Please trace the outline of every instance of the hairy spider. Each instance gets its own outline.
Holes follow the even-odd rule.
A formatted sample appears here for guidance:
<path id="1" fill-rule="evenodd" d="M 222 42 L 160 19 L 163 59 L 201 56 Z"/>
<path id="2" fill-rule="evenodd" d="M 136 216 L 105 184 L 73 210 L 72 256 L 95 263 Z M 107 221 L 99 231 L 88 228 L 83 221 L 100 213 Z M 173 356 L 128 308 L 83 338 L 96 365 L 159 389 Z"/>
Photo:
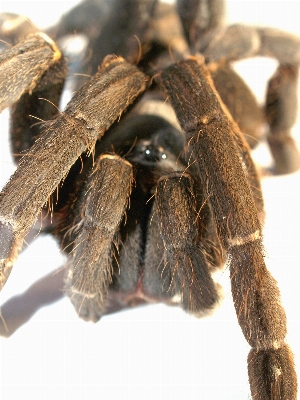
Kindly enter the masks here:
<path id="1" fill-rule="evenodd" d="M 278 173 L 299 169 L 299 155 L 288 133 L 295 119 L 295 85 L 298 73 L 298 38 L 270 29 L 253 29 L 237 26 L 226 28 L 221 24 L 223 2 L 178 1 L 178 12 L 193 56 L 181 61 L 187 49 L 180 34 L 172 51 L 173 58 L 181 60 L 173 64 L 167 52 L 169 42 L 166 29 L 158 29 L 161 9 L 154 15 L 156 1 L 116 1 L 101 30 L 91 37 L 88 47 L 94 56 L 87 72 L 97 73 L 78 90 L 63 113 L 55 115 L 65 75 L 65 62 L 57 46 L 48 38 L 35 33 L 22 39 L 16 34 L 21 43 L 2 52 L 2 107 L 13 104 L 11 132 L 13 152 L 17 161 L 25 153 L 16 172 L 1 193 L 0 202 L 1 210 L 0 231 L 3 286 L 27 234 L 48 198 L 48 206 L 42 210 L 43 230 L 56 236 L 67 256 L 66 290 L 79 315 L 86 319 L 96 320 L 106 313 L 145 302 L 161 302 L 180 305 L 191 314 L 201 316 L 211 311 L 218 302 L 218 286 L 210 275 L 227 261 L 231 275 L 232 292 L 239 322 L 252 351 L 247 362 L 253 399 L 296 399 L 296 379 L 291 352 L 285 342 L 285 314 L 279 303 L 279 293 L 275 282 L 265 268 L 261 240 L 261 221 L 263 210 L 259 181 L 245 141 L 231 115 L 236 119 L 247 138 L 259 139 L 264 117 L 247 87 L 228 65 L 230 61 L 259 54 L 276 57 L 280 64 L 276 75 L 270 80 L 265 111 L 270 128 L 269 141 Z M 207 6 L 210 18 L 206 19 L 197 10 Z M 47 122 L 34 125 L 32 116 Z M 66 17 L 61 26 L 72 30 Z M 59 27 L 51 33 L 59 37 L 61 32 Z M 165 18 L 174 19 L 172 8 Z M 132 39 L 134 34 L 138 36 L 141 46 Z M 137 62 L 137 68 L 123 59 Z M 121 56 L 104 56 L 112 52 Z M 173 108 L 180 123 L 173 117 Z M 78 21 L 77 30 L 84 29 Z"/>

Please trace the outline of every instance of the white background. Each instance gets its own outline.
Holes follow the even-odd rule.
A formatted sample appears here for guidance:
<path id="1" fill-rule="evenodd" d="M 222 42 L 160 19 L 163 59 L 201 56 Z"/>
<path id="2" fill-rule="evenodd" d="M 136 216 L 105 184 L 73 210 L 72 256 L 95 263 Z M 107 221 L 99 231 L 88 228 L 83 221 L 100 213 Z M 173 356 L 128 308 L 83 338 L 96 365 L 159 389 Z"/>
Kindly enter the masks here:
<path id="1" fill-rule="evenodd" d="M 228 285 L 228 278 L 225 273 L 219 280 L 228 287 L 220 308 L 212 317 L 199 320 L 190 317 L 179 309 L 159 305 L 139 308 L 105 317 L 98 324 L 86 323 L 78 319 L 69 301 L 64 299 L 40 310 L 25 324 L 10 337 L 1 341 L 1 400 L 24 399 L 71 399 L 75 398 L 104 399 L 200 399 L 245 400 L 250 398 L 247 376 L 246 357 L 249 350 L 237 322 Z M 300 305 L 298 285 L 300 281 L 298 250 L 300 246 L 298 231 L 300 224 L 300 173 L 286 176 L 266 178 L 263 183 L 267 215 L 265 230 L 266 262 L 279 283 L 288 317 L 288 340 L 294 351 L 299 372 L 300 362 L 300 348 L 299 344 L 300 328 Z M 1 295 L 1 304 L 23 292 L 38 279 L 63 265 L 63 260 L 55 243 L 49 238 L 39 237 L 20 257 Z M 273 26 L 299 33 L 299 1 L 263 1 L 228 1 L 228 18 L 230 22 L 242 21 L 247 23 Z M 56 21 L 59 15 L 75 3 L 64 1 L 1 1 L 1 11 L 11 11 L 30 16 L 37 25 L 45 26 Z M 274 67 L 272 62 L 264 63 L 262 72 L 260 63 L 248 63 L 239 67 L 246 75 L 260 98 L 263 96 L 266 77 Z M 0 126 L 1 132 L 0 178 L 2 186 L 14 169 L 8 155 L 6 139 L 7 113 L 3 113 Z M 263 149 L 256 153 L 256 158 L 263 164 L 268 162 L 268 153 Z M 25 307 L 30 298 L 30 292 L 18 298 L 17 308 Z M 6 315 L 3 307 L 4 318 L 8 326 L 12 321 L 12 314 Z M 294 134 L 299 140 L 300 134 L 296 126 Z"/>

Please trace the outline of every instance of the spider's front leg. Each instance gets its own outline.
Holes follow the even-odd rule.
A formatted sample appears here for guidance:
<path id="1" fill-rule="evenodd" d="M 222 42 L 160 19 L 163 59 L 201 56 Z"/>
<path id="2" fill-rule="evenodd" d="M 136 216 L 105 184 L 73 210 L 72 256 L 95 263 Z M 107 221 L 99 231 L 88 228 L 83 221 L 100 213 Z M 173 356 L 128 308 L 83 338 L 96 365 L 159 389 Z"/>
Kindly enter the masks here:
<path id="1" fill-rule="evenodd" d="M 225 5 L 223 0 L 177 0 L 177 7 L 181 20 L 186 39 L 192 52 L 204 54 L 210 60 L 209 69 L 216 88 L 222 100 L 229 109 L 230 113 L 238 124 L 247 141 L 251 148 L 257 145 L 262 138 L 263 132 L 264 114 L 255 97 L 251 90 L 240 76 L 230 66 L 228 62 L 233 51 L 237 52 L 242 48 L 246 57 L 248 47 L 252 45 L 251 35 L 242 35 L 238 36 L 239 44 L 238 48 L 234 43 L 235 35 L 227 42 L 223 40 L 221 48 L 217 46 L 220 55 L 215 51 L 212 56 L 210 49 L 215 47 L 218 43 L 219 38 L 223 35 L 226 30 L 224 23 Z"/>
<path id="2" fill-rule="evenodd" d="M 202 184 L 211 203 L 222 247 L 228 252 L 233 297 L 238 319 L 246 339 L 252 348 L 248 358 L 248 370 L 252 395 L 254 400 L 289 400 L 296 399 L 297 383 L 292 354 L 285 342 L 286 328 L 286 315 L 280 303 L 280 295 L 275 281 L 267 270 L 264 262 L 261 229 L 257 206 L 250 187 L 256 178 L 253 174 L 249 175 L 244 166 L 249 169 L 250 156 L 246 157 L 246 146 L 242 150 L 244 162 L 240 159 L 242 139 L 234 140 L 240 137 L 237 127 L 225 113 L 202 59 L 196 58 L 173 65 L 162 74 L 163 82 L 181 125 L 187 136 L 187 142 L 194 152 L 195 163 Z"/>
<path id="3" fill-rule="evenodd" d="M 1 245 L 0 254 L 0 287 L 2 288 L 6 281 L 15 260 L 22 246 L 24 237 L 35 221 L 42 207 L 80 155 L 87 150 L 92 151 L 95 143 L 122 113 L 146 87 L 146 78 L 136 67 L 129 64 L 124 60 L 111 55 L 103 61 L 102 68 L 76 94 L 70 102 L 64 112 L 59 114 L 57 118 L 46 123 L 40 138 L 36 140 L 29 153 L 23 157 L 17 170 L 0 194 L 0 241 Z"/>

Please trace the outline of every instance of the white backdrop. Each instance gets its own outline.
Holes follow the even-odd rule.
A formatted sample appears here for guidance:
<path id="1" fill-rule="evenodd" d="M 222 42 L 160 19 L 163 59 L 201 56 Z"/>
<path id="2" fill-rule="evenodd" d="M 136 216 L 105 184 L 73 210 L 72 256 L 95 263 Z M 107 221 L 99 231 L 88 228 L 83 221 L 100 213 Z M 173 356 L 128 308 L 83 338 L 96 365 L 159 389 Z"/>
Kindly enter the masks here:
<path id="1" fill-rule="evenodd" d="M 246 400 L 250 398 L 246 364 L 248 346 L 237 323 L 228 284 L 228 278 L 225 274 L 219 279 L 228 289 L 219 310 L 210 318 L 199 320 L 190 317 L 179 309 L 158 305 L 139 308 L 105 317 L 98 324 L 86 323 L 78 319 L 70 301 L 64 299 L 40 310 L 11 336 L 1 340 L 1 400 L 23 399 L 58 399 L 67 400 L 75 398 L 105 399 L 191 399 Z M 300 316 L 298 290 L 300 280 L 298 251 L 300 244 L 297 230 L 300 225 L 300 173 L 286 176 L 263 179 L 267 216 L 265 228 L 266 261 L 269 268 L 278 280 L 288 317 L 288 340 L 294 351 L 299 372 L 300 365 L 299 324 Z M 32 296 L 33 290 L 24 291 L 40 278 L 63 265 L 63 260 L 55 243 L 50 238 L 39 237 L 20 257 L 1 295 L 1 301 L 4 319 L 8 325 L 13 323 L 13 316 L 28 311 L 35 300 Z M 230 22 L 242 21 L 249 24 L 268 25 L 299 33 L 299 1 L 234 1 L 228 1 L 228 18 Z M 73 5 L 72 1 L 2 1 L 0 11 L 10 11 L 28 15 L 38 25 L 43 27 L 54 23 L 60 14 Z M 274 66 L 272 62 L 262 64 L 249 62 L 239 66 L 261 99 L 266 77 Z M 7 154 L 7 112 L 1 115 L 0 177 L 2 186 L 13 170 L 13 164 Z M 267 164 L 268 154 L 264 147 L 255 154 L 260 163 Z M 294 135 L 299 138 L 299 130 L 295 126 Z M 12 296 L 21 295 L 12 301 Z"/>

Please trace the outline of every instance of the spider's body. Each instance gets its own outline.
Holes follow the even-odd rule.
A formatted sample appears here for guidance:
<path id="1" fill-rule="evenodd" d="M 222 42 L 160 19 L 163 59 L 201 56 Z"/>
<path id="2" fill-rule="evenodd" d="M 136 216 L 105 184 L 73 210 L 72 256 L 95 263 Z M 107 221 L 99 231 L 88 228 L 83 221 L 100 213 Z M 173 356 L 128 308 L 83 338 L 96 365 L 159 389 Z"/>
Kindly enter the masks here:
<path id="1" fill-rule="evenodd" d="M 249 152 L 249 147 L 240 130 L 248 135 L 251 147 L 260 137 L 260 126 L 265 119 L 269 125 L 269 140 L 278 173 L 299 169 L 300 156 L 289 133 L 295 118 L 295 84 L 297 80 L 300 42 L 297 38 L 275 30 L 247 28 L 239 25 L 224 27 L 222 23 L 223 1 L 179 0 L 176 7 L 185 33 L 178 35 L 172 55 L 179 62 L 173 63 L 168 54 L 169 39 L 165 27 L 155 29 L 165 17 L 155 0 L 114 1 L 111 10 L 102 9 L 101 2 L 84 2 L 74 15 L 80 15 L 84 8 L 103 11 L 104 21 L 100 28 L 88 29 L 79 20 L 77 28 L 89 36 L 89 49 L 95 54 L 86 72 L 94 74 L 76 93 L 62 114 L 56 111 L 65 75 L 65 61 L 56 44 L 48 37 L 35 32 L 1 53 L 0 73 L 8 77 L 1 86 L 2 108 L 12 104 L 11 138 L 16 160 L 25 152 L 14 175 L 0 194 L 0 284 L 4 285 L 26 235 L 50 196 L 50 213 L 43 211 L 43 218 L 53 220 L 46 230 L 58 238 L 62 248 L 68 255 L 64 288 L 80 316 L 95 321 L 106 313 L 142 302 L 162 301 L 171 304 L 179 304 L 189 313 L 201 317 L 218 303 L 218 289 L 211 272 L 221 267 L 226 257 L 230 269 L 232 292 L 238 319 L 246 339 L 252 348 L 248 361 L 250 386 L 254 400 L 296 399 L 296 379 L 291 351 L 285 342 L 286 320 L 277 285 L 264 264 L 261 223 L 263 208 L 259 179 Z M 255 55 L 271 55 L 279 60 L 278 70 L 269 82 L 265 111 L 260 110 L 250 90 L 230 67 L 230 61 Z M 185 60 L 184 34 L 193 55 Z M 73 29 L 74 16 L 64 20 L 65 30 Z M 174 8 L 168 8 L 166 20 L 174 18 Z M 32 116 L 47 122 L 33 125 Z M 51 33 L 61 36 L 59 27 Z M 133 35 L 139 36 L 140 45 Z"/>
<path id="2" fill-rule="evenodd" d="M 181 303 L 175 297 L 174 290 L 166 291 L 171 282 L 164 282 L 163 286 L 161 273 L 164 267 L 162 259 L 162 245 L 159 254 L 152 253 L 153 249 L 148 249 L 150 222 L 156 188 L 160 178 L 173 172 L 181 172 L 187 168 L 181 155 L 184 147 L 184 138 L 181 132 L 164 119 L 158 116 L 150 115 L 134 115 L 121 124 L 116 126 L 111 131 L 111 135 L 96 145 L 94 158 L 104 153 L 122 156 L 133 166 L 133 186 L 129 201 L 131 205 L 127 210 L 120 227 L 120 234 L 114 239 L 122 244 L 118 256 L 119 243 L 114 249 L 116 259 L 113 266 L 113 281 L 109 288 L 108 298 L 107 302 L 99 315 L 84 315 L 84 302 L 81 306 L 80 313 L 83 317 L 96 320 L 104 313 L 146 302 L 154 302 Z M 71 253 L 78 232 L 72 228 L 82 207 L 80 197 L 92 168 L 92 159 L 88 156 L 84 161 L 80 160 L 73 166 L 60 191 L 60 195 L 54 207 L 54 219 L 57 214 L 57 219 L 54 229 L 54 234 L 60 238 L 62 248 Z M 74 211 L 74 198 L 79 201 Z M 167 107 L 162 102 L 161 107 Z M 171 109 L 167 110 L 172 113 Z"/>
<path id="3" fill-rule="evenodd" d="M 78 311 L 83 318 L 96 320 L 105 313 L 147 302 L 162 302 L 180 305 L 182 296 L 182 283 L 169 274 L 171 265 L 166 265 L 163 242 L 153 228 L 156 220 L 153 205 L 158 183 L 164 177 L 179 177 L 184 180 L 184 171 L 189 167 L 189 172 L 195 174 L 195 168 L 187 162 L 188 157 L 184 153 L 184 137 L 174 119 L 173 109 L 158 100 L 155 105 L 168 110 L 170 121 L 154 115 L 141 114 L 135 110 L 120 124 L 115 125 L 104 140 L 96 144 L 94 158 L 107 154 L 118 159 L 117 155 L 128 161 L 133 168 L 133 185 L 128 208 L 120 225 L 120 232 L 115 236 L 112 280 L 108 290 L 108 298 L 102 308 L 93 307 L 88 311 L 85 306 L 88 300 L 83 301 L 80 296 Z M 82 205 L 86 191 L 86 182 L 93 166 L 92 158 L 83 156 L 84 160 L 78 160 L 72 168 L 59 190 L 59 196 L 54 205 L 54 223 L 50 229 L 59 239 L 66 252 L 72 254 L 81 221 Z M 210 270 L 221 266 L 223 261 L 216 234 L 212 228 L 213 224 L 207 206 L 203 206 L 203 195 L 199 181 L 195 208 L 200 210 L 197 223 L 202 239 L 202 251 L 206 251 L 211 263 Z M 205 305 L 194 313 L 204 315 L 217 303 L 218 297 L 214 288 Z M 146 100 L 142 102 L 142 109 L 151 108 L 153 101 L 146 96 Z M 76 295 L 70 294 L 72 301 L 76 302 Z M 152 238 L 155 234 L 156 241 L 152 244 Z"/>

